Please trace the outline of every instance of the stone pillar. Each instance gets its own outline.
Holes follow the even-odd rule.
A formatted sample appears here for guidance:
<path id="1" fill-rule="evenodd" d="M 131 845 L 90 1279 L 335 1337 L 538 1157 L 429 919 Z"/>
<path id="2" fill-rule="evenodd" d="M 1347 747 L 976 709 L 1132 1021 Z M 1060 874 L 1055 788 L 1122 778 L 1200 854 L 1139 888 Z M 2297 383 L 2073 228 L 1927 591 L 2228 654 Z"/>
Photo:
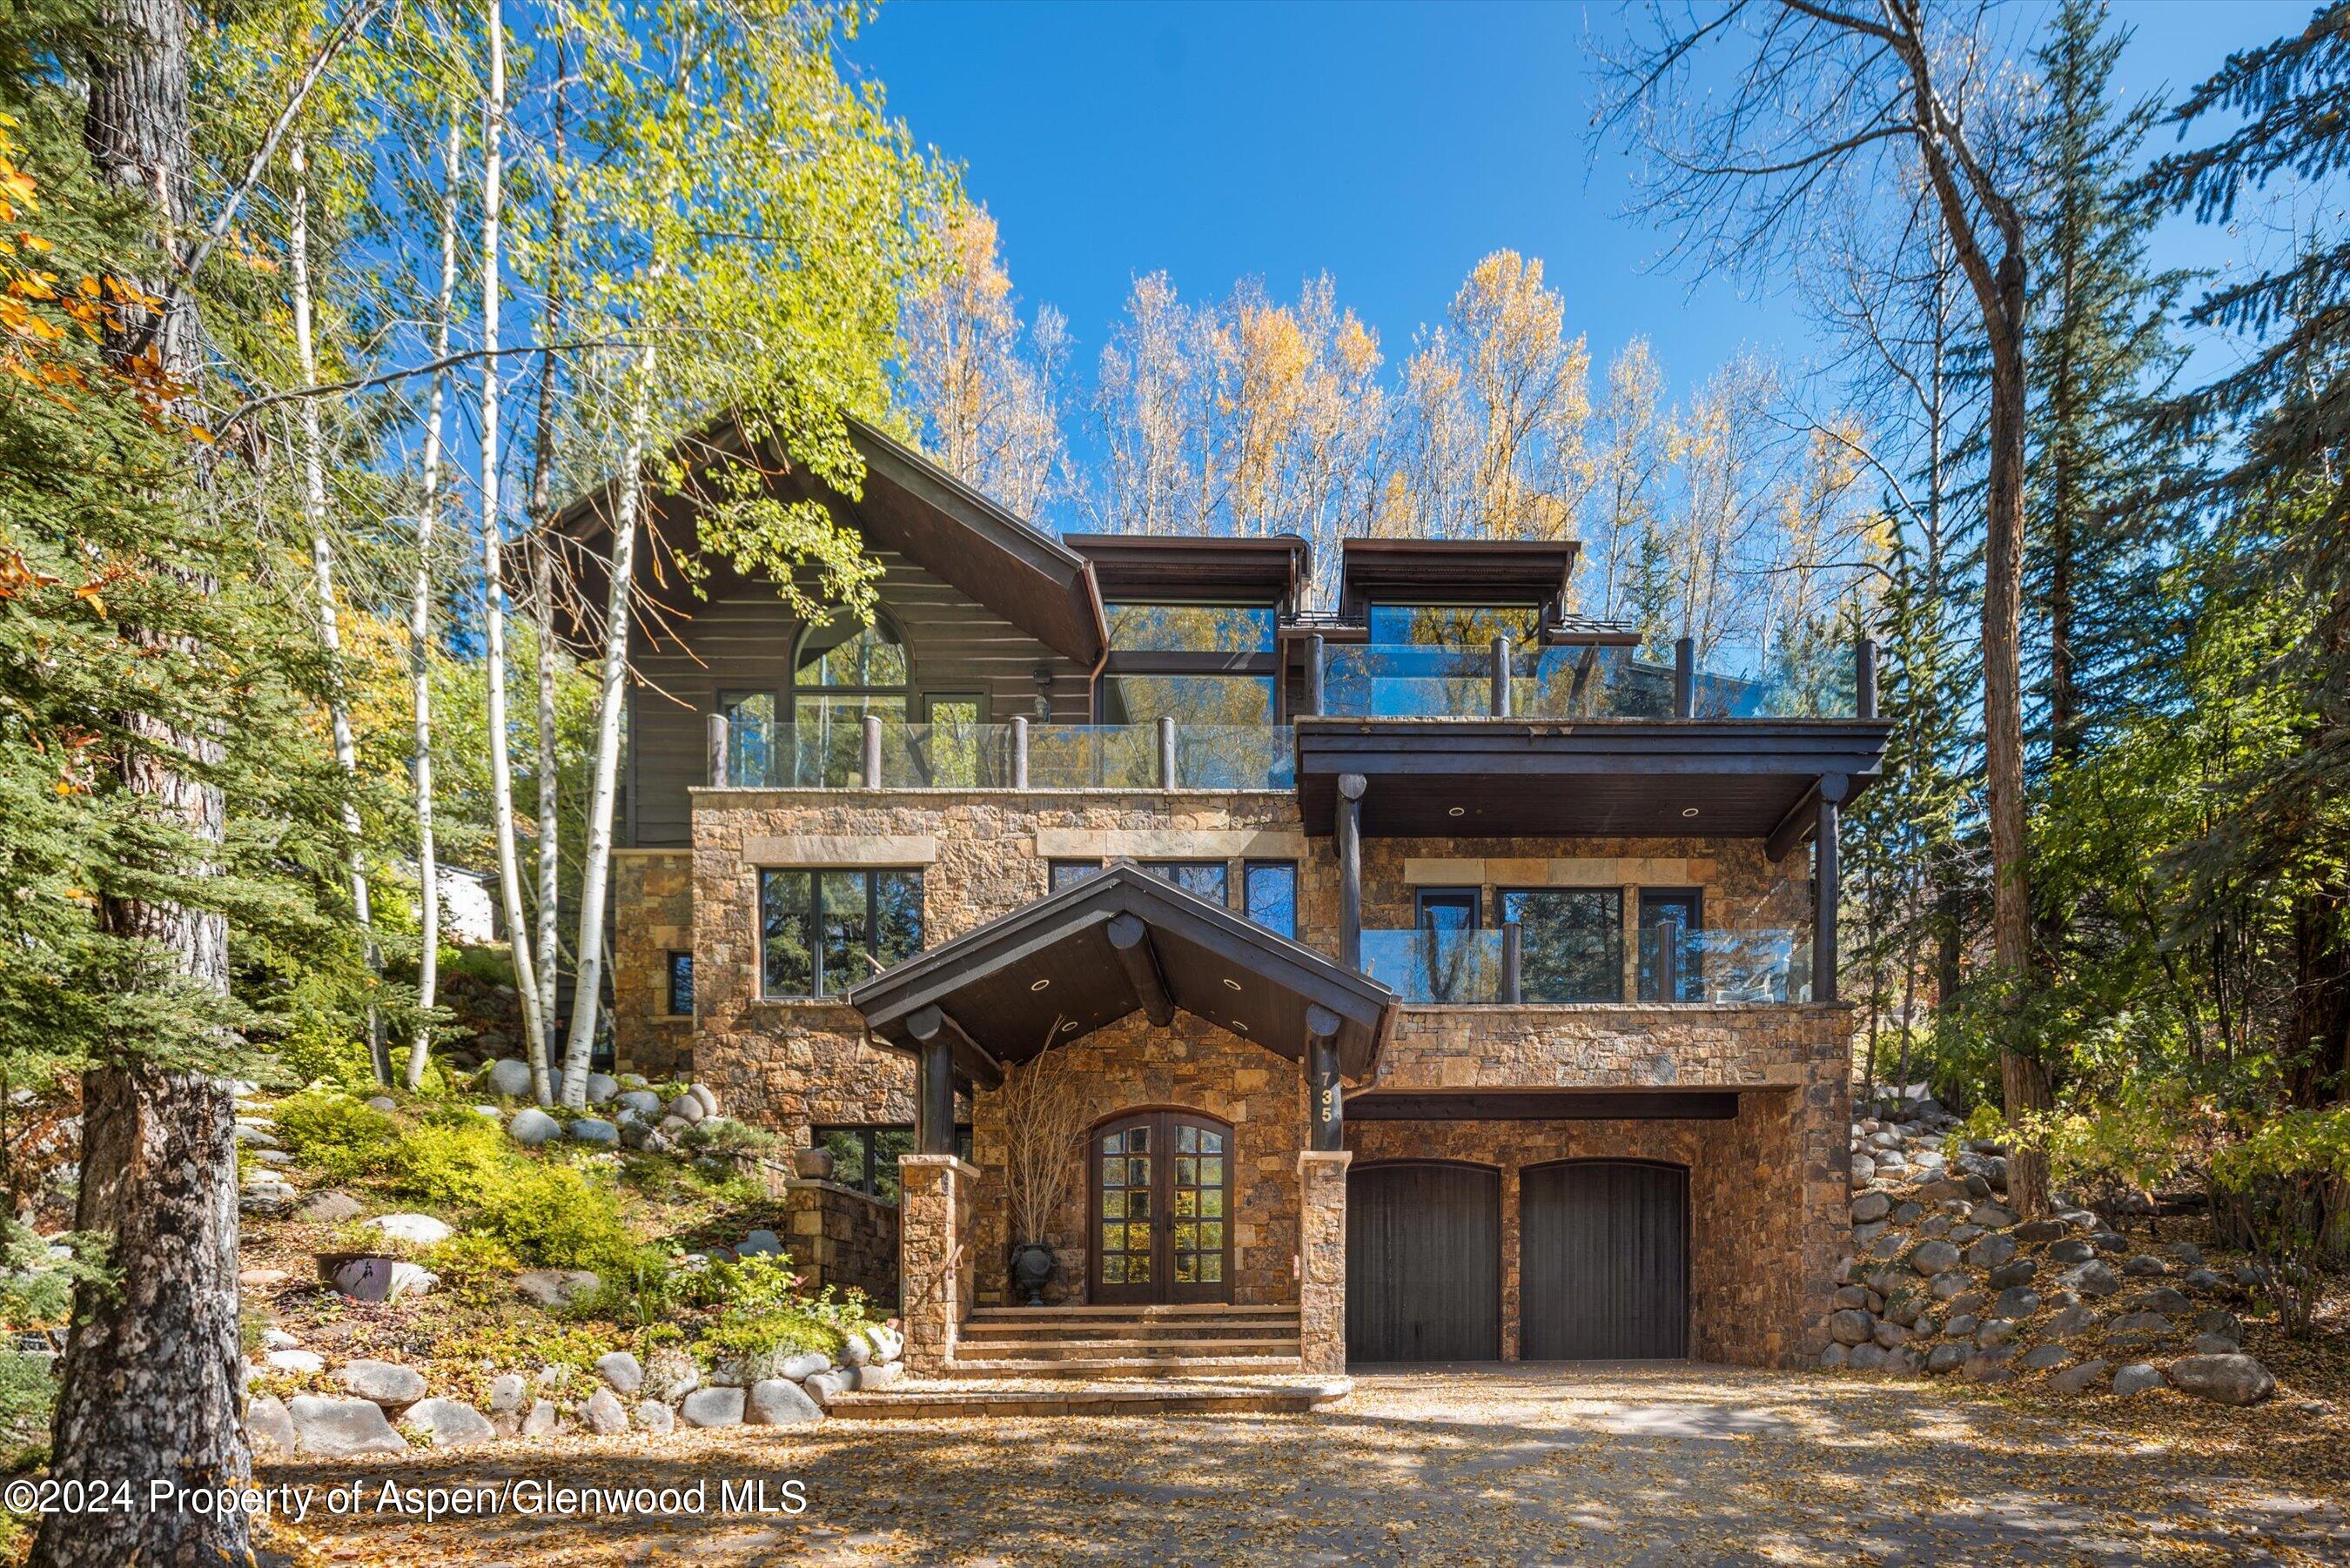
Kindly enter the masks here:
<path id="1" fill-rule="evenodd" d="M 1300 1194 L 1299 1293 L 1302 1370 L 1308 1374 L 1336 1375 L 1346 1372 L 1347 1262 L 1347 1179 L 1352 1151 L 1305 1150 L 1299 1155 Z"/>
<path id="2" fill-rule="evenodd" d="M 972 1303 L 975 1260 L 971 1254 L 972 1195 L 981 1173 L 954 1156 L 916 1154 L 901 1157 L 900 1247 L 901 1319 L 906 1338 L 904 1355 L 910 1370 L 918 1376 L 937 1376 L 943 1367 Z"/>

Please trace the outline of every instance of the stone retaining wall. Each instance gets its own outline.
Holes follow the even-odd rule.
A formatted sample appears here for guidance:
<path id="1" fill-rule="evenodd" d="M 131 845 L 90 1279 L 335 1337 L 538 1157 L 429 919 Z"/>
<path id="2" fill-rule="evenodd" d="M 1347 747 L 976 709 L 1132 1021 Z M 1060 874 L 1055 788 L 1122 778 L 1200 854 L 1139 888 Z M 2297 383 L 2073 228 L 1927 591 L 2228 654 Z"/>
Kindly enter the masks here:
<path id="1" fill-rule="evenodd" d="M 794 1179 L 783 1184 L 782 1200 L 788 1218 L 784 1241 L 795 1271 L 803 1274 L 810 1293 L 827 1285 L 857 1290 L 885 1313 L 898 1302 L 899 1291 L 899 1214 L 897 1206 L 831 1181 Z"/>

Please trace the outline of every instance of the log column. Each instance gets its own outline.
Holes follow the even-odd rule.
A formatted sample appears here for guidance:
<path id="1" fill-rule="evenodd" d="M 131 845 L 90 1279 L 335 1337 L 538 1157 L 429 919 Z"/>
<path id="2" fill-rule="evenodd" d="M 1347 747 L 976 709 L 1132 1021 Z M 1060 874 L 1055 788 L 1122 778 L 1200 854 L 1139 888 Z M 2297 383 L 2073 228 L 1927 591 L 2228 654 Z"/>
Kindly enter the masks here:
<path id="1" fill-rule="evenodd" d="M 1361 945 L 1361 878 L 1360 805 L 1367 789 L 1367 780 L 1361 774 L 1343 774 L 1337 780 L 1336 839 L 1341 877 L 1340 959 L 1348 968 L 1362 970 Z"/>
<path id="2" fill-rule="evenodd" d="M 1309 1007 L 1307 1014 L 1308 1042 L 1307 1062 L 1309 1096 L 1309 1147 L 1315 1151 L 1334 1152 L 1343 1147 L 1343 1106 L 1336 1036 L 1342 1023 L 1336 1014 L 1317 1004 Z"/>
<path id="3" fill-rule="evenodd" d="M 1838 1001 L 1838 918 L 1840 896 L 1840 805 L 1849 790 L 1848 781 L 1839 774 L 1821 779 L 1816 798 L 1814 833 L 1813 1002 L 1830 1004 Z"/>

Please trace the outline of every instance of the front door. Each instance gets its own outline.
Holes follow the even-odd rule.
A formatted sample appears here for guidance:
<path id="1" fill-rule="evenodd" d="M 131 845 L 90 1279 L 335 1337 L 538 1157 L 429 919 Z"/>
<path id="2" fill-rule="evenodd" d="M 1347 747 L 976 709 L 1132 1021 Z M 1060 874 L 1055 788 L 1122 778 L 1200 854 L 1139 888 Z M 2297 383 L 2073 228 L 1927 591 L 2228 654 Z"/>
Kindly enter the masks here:
<path id="1" fill-rule="evenodd" d="M 1191 1112 L 1145 1111 L 1105 1124 L 1092 1134 L 1092 1204 L 1096 1231 L 1091 1255 L 1091 1301 L 1103 1304 L 1231 1302 L 1231 1128 Z"/>

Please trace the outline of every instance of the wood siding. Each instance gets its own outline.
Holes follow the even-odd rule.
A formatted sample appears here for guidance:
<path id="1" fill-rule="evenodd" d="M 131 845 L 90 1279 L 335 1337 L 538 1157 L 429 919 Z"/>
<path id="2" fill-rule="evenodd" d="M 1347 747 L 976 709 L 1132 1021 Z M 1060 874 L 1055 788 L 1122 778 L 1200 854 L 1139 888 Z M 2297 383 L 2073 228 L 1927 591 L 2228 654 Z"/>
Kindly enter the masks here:
<path id="1" fill-rule="evenodd" d="M 720 691 L 775 691 L 780 725 L 788 726 L 793 651 L 801 628 L 769 587 L 722 571 L 711 581 L 709 600 L 695 604 L 691 618 L 639 628 L 632 686 L 627 841 L 643 848 L 691 844 L 689 789 L 706 783 L 706 720 Z M 1055 721 L 1085 722 L 1090 710 L 1090 671 L 1063 658 L 899 554 L 884 551 L 880 606 L 908 643 L 913 697 L 910 715 L 920 720 L 923 697 L 976 693 L 986 699 L 993 722 L 1034 713 L 1038 668 L 1053 670 L 1051 699 Z"/>
<path id="2" fill-rule="evenodd" d="M 1523 1359 L 1614 1359 L 1679 1358 L 1688 1354 L 1688 1170 L 1675 1166 L 1590 1160 L 1529 1168 L 1521 1178 L 1522 1312 L 1521 1355 Z"/>

